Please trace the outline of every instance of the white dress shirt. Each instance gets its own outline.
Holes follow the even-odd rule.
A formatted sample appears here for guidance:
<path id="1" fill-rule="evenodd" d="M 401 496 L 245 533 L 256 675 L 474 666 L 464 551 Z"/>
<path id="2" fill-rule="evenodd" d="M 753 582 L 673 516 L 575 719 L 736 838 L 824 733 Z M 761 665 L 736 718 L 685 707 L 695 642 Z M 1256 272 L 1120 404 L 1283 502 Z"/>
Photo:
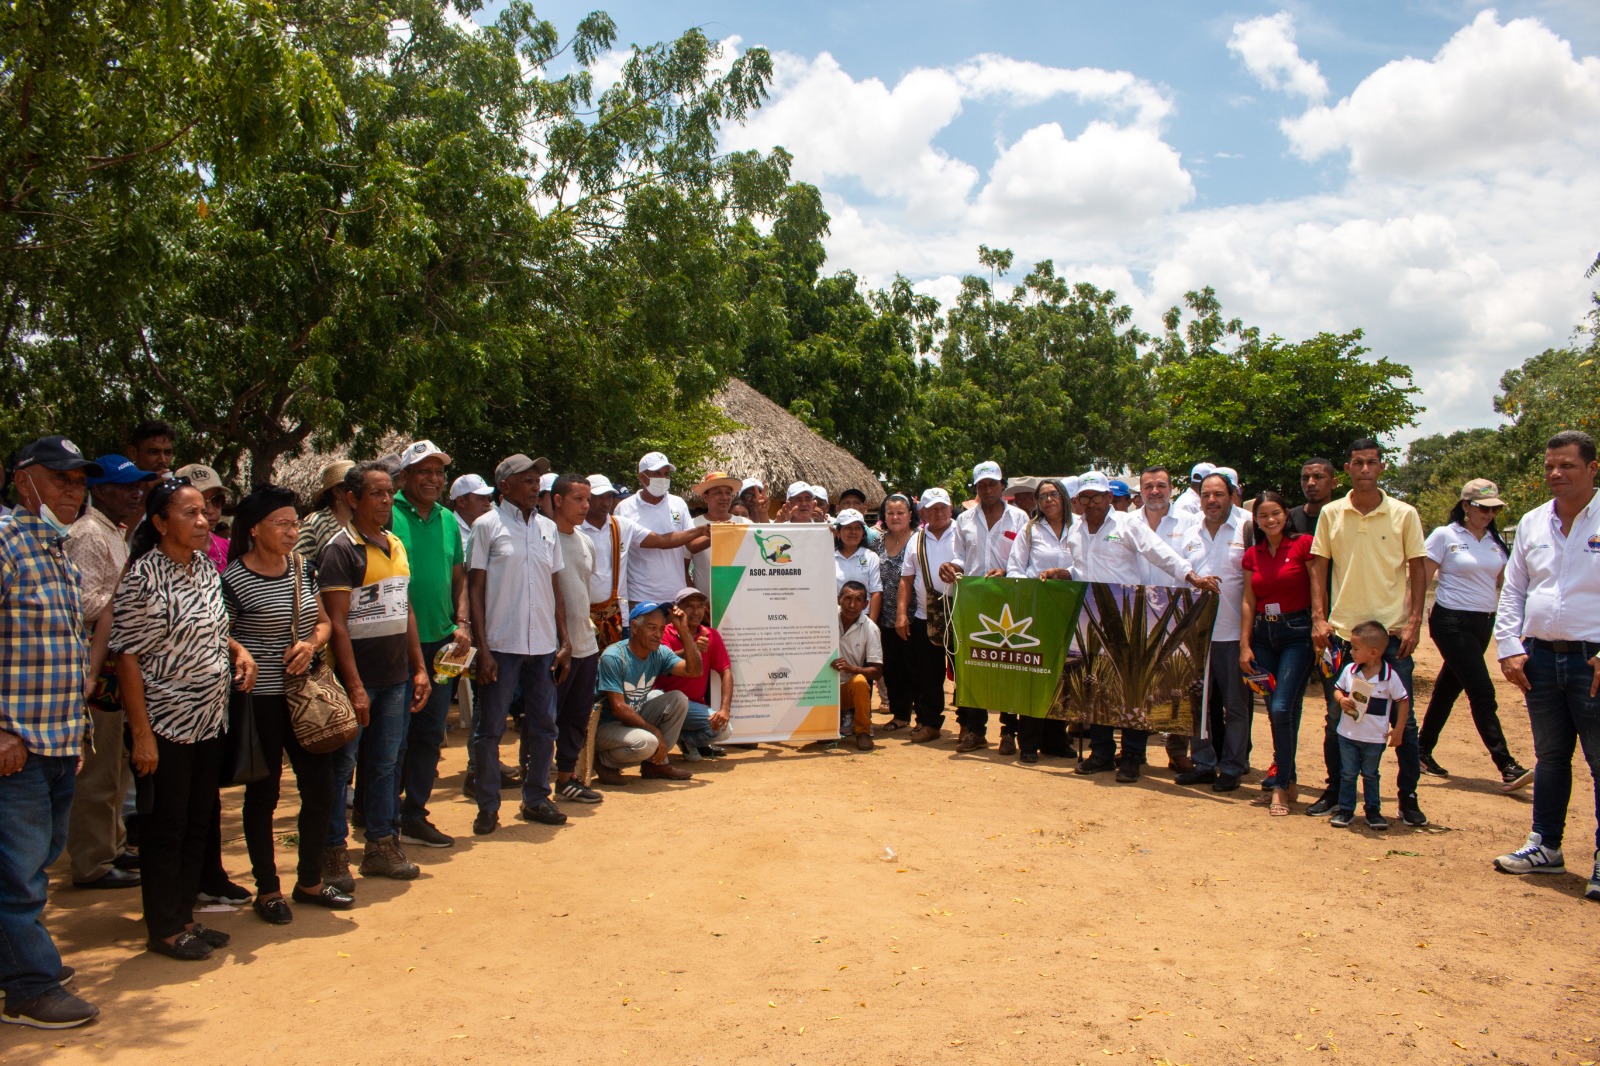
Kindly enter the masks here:
<path id="1" fill-rule="evenodd" d="M 469 570 L 485 570 L 485 640 L 492 653 L 540 655 L 556 652 L 558 645 L 553 577 L 564 566 L 555 523 L 534 511 L 529 521 L 523 518 L 521 510 L 509 501 L 503 501 L 474 522 Z"/>
<path id="2" fill-rule="evenodd" d="M 618 605 L 625 618 L 629 609 L 628 600 L 628 571 L 630 555 L 650 533 L 633 522 L 608 515 L 603 524 L 597 527 L 586 521 L 578 527 L 590 540 L 595 552 L 595 562 L 590 581 L 590 605 L 602 604 L 611 597 L 614 564 L 620 567 L 621 573 L 617 581 Z M 619 559 L 613 558 L 612 530 L 614 525 L 618 532 Z"/>
<path id="3" fill-rule="evenodd" d="M 671 603 L 688 582 L 684 564 L 689 555 L 687 548 L 655 549 L 640 546 L 630 553 L 626 577 L 626 595 L 632 603 L 654 602 Z M 669 535 L 692 528 L 688 505 L 682 498 L 669 494 L 656 503 L 648 503 L 642 491 L 626 498 L 617 505 L 614 515 L 633 522 L 649 532 Z"/>
<path id="4" fill-rule="evenodd" d="M 1027 514 L 1014 505 L 1007 503 L 992 525 L 988 524 L 980 504 L 964 512 L 955 520 L 956 536 L 953 558 L 965 576 L 983 576 L 991 569 L 1006 570 L 1014 538 L 1028 522 Z"/>
<path id="5" fill-rule="evenodd" d="M 926 549 L 928 574 L 935 594 L 948 594 L 949 586 L 938 576 L 941 563 L 953 561 L 957 532 L 953 521 L 941 535 L 936 535 L 925 525 L 914 531 L 906 543 L 902 575 L 913 575 L 915 599 L 908 607 L 908 616 L 926 620 L 928 589 L 923 577 L 919 554 Z"/>
<path id="6" fill-rule="evenodd" d="M 1248 575 L 1239 564 L 1248 545 L 1244 539 L 1247 523 L 1240 521 L 1235 510 L 1212 536 L 1204 520 L 1190 528 L 1181 550 L 1184 557 L 1199 576 L 1216 576 L 1221 586 L 1212 634 L 1213 642 L 1239 641 L 1241 637 L 1242 599 Z"/>
<path id="7" fill-rule="evenodd" d="M 1600 493 L 1596 493 L 1574 520 L 1570 532 L 1563 537 L 1553 501 L 1527 512 L 1519 522 L 1499 601 L 1495 631 L 1499 658 L 1526 653 L 1523 637 L 1553 640 L 1600 642 Z"/>
<path id="8" fill-rule="evenodd" d="M 1086 520 L 1073 521 L 1067 542 L 1073 558 L 1072 574 L 1077 580 L 1129 585 L 1141 584 L 1140 560 L 1149 560 L 1170 579 L 1168 584 L 1183 584 L 1192 569 L 1180 554 L 1155 535 L 1142 520 L 1131 521 L 1131 513 L 1110 511 L 1096 532 L 1090 534 Z"/>
<path id="9" fill-rule="evenodd" d="M 1201 502 L 1198 492 L 1191 486 L 1178 495 L 1171 503 L 1171 511 L 1176 512 L 1180 517 L 1185 516 L 1199 517 L 1202 512 Z"/>
<path id="10" fill-rule="evenodd" d="M 1170 506 L 1152 532 L 1181 556 L 1183 544 L 1194 524 L 1200 520 L 1199 512 L 1180 512 Z M 1166 573 L 1147 560 L 1140 558 L 1140 584 L 1151 585 L 1164 585 L 1168 583 Z M 1148 516 L 1143 507 L 1130 513 L 1130 519 L 1138 522 L 1149 528 Z"/>
<path id="11" fill-rule="evenodd" d="M 1067 540 L 1070 535 L 1070 526 L 1063 526 L 1063 536 L 1058 538 L 1048 522 L 1041 518 L 1026 525 L 1013 542 L 1006 569 L 1008 578 L 1037 578 L 1042 571 L 1053 569 L 1071 570 L 1073 558 Z M 1074 515 L 1073 524 L 1080 524 L 1082 520 Z"/>

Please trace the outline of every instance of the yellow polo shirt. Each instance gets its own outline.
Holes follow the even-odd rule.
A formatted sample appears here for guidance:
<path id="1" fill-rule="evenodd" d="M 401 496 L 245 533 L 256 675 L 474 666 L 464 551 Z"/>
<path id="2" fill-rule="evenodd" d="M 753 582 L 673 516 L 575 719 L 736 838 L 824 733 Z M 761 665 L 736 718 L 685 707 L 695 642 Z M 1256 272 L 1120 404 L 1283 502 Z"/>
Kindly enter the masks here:
<path id="1" fill-rule="evenodd" d="M 1364 516 L 1350 504 L 1348 496 L 1325 505 L 1320 512 L 1311 550 L 1314 555 L 1331 560 L 1331 601 L 1328 620 L 1342 638 L 1349 640 L 1352 627 L 1373 619 L 1392 629 L 1404 624 L 1408 617 L 1408 560 L 1423 558 L 1426 554 L 1422 526 L 1416 508 L 1383 494 L 1380 505 Z"/>

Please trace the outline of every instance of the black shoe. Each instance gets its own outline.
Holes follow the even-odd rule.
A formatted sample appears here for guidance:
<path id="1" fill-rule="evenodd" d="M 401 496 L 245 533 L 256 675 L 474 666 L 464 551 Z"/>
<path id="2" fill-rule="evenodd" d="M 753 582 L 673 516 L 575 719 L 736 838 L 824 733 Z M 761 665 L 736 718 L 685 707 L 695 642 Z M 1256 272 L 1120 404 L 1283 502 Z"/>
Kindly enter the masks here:
<path id="1" fill-rule="evenodd" d="M 1038 763 L 1040 757 L 1038 752 L 1022 752 L 1019 757 L 1020 762 L 1027 764 L 1034 764 Z"/>
<path id="2" fill-rule="evenodd" d="M 1337 828 L 1346 828 L 1352 823 L 1354 815 L 1353 810 L 1346 810 L 1340 809 L 1335 811 L 1329 822 L 1330 826 Z"/>
<path id="3" fill-rule="evenodd" d="M 1017 753 L 1017 746 L 1015 737 L 1008 733 L 1002 733 L 998 748 L 998 754 L 1002 756 L 1011 756 Z"/>
<path id="4" fill-rule="evenodd" d="M 7 996 L 4 1010 L 0 1014 L 0 1022 L 42 1029 L 65 1029 L 87 1024 L 99 1016 L 99 1009 L 59 987 L 14 1004 Z"/>
<path id="5" fill-rule="evenodd" d="M 1306 810 L 1306 815 L 1315 817 L 1327 815 L 1337 808 L 1337 794 L 1331 791 L 1325 793 Z"/>
<path id="6" fill-rule="evenodd" d="M 1194 769 L 1177 774 L 1174 779 L 1177 784 L 1187 786 L 1201 784 L 1213 784 L 1218 780 L 1215 770 L 1206 770 Z"/>
<path id="7" fill-rule="evenodd" d="M 520 790 L 524 779 L 524 771 L 519 767 L 513 767 L 502 764 L 501 769 L 501 791 Z"/>
<path id="8" fill-rule="evenodd" d="M 296 885 L 292 891 L 292 897 L 296 902 L 324 907 L 337 910 L 351 909 L 355 902 L 353 895 L 332 884 L 323 884 L 316 892 L 307 891 Z"/>
<path id="9" fill-rule="evenodd" d="M 520 820 L 554 826 L 565 824 L 568 819 L 567 815 L 558 810 L 549 799 L 539 801 L 534 807 L 523 805 L 519 807 L 518 816 Z"/>
<path id="10" fill-rule="evenodd" d="M 170 944 L 161 939 L 152 937 L 147 942 L 147 949 L 183 961 L 200 961 L 209 958 L 212 953 L 212 947 L 192 931 L 184 931 L 178 935 L 174 942 Z"/>
<path id="11" fill-rule="evenodd" d="M 64 964 L 58 974 L 58 983 L 64 987 L 71 983 L 74 980 L 76 971 L 74 967 Z"/>
<path id="12" fill-rule="evenodd" d="M 463 797 L 470 800 L 475 798 L 475 776 L 470 774 L 463 780 L 462 791 Z"/>
<path id="13" fill-rule="evenodd" d="M 454 839 L 439 830 L 426 819 L 420 821 L 403 823 L 400 832 L 401 842 L 432 848 L 449 848 L 455 843 Z"/>
<path id="14" fill-rule="evenodd" d="M 1431 753 L 1420 755 L 1420 762 L 1423 773 L 1433 776 L 1442 777 L 1449 777 L 1451 773 L 1435 760 Z"/>
<path id="15" fill-rule="evenodd" d="M 254 912 L 263 920 L 269 924 L 278 925 L 287 925 L 293 921 L 293 911 L 281 895 L 268 900 L 264 900 L 258 896 L 251 906 Z"/>
<path id="16" fill-rule="evenodd" d="M 1241 779 L 1237 776 L 1226 774 L 1218 774 L 1211 786 L 1212 792 L 1223 793 L 1230 792 L 1239 788 Z"/>
<path id="17" fill-rule="evenodd" d="M 1120 783 L 1130 783 L 1137 782 L 1140 777 L 1140 764 L 1132 760 L 1126 760 L 1118 764 L 1115 777 L 1116 781 Z"/>
<path id="18" fill-rule="evenodd" d="M 1410 827 L 1425 827 L 1430 823 L 1427 817 L 1421 810 L 1414 798 L 1409 804 L 1402 804 L 1400 813 L 1404 824 Z"/>
<path id="19" fill-rule="evenodd" d="M 699 751 L 703 758 L 720 758 L 728 756 L 728 752 L 725 748 L 714 745 L 699 745 Z"/>
<path id="20" fill-rule="evenodd" d="M 1502 769 L 1502 791 L 1509 793 L 1521 789 L 1532 782 L 1534 774 L 1513 761 Z"/>
<path id="21" fill-rule="evenodd" d="M 250 902 L 253 897 L 252 892 L 230 881 L 225 881 L 220 885 L 201 890 L 197 896 L 198 901 L 204 903 L 222 903 L 232 906 L 242 906 Z"/>
<path id="22" fill-rule="evenodd" d="M 363 811 L 359 809 L 352 809 L 350 814 L 349 821 L 352 828 L 360 829 L 364 829 L 366 825 Z"/>
<path id="23" fill-rule="evenodd" d="M 498 826 L 498 813 L 494 811 L 480 811 L 473 822 L 472 831 L 474 835 L 483 836 L 492 834 Z"/>
<path id="24" fill-rule="evenodd" d="M 1386 830 L 1390 828 L 1390 824 L 1378 807 L 1366 807 L 1365 812 L 1365 822 L 1370 829 L 1377 830 Z"/>
<path id="25" fill-rule="evenodd" d="M 189 931 L 199 937 L 212 948 L 219 948 L 227 946 L 231 940 L 231 935 L 220 930 L 208 928 L 197 921 Z"/>
<path id="26" fill-rule="evenodd" d="M 141 883 L 140 873 L 119 868 L 114 866 L 99 877 L 89 881 L 73 881 L 74 887 L 85 889 L 115 889 L 139 887 Z"/>
<path id="27" fill-rule="evenodd" d="M 130 871 L 137 871 L 140 867 L 140 857 L 137 849 L 130 848 L 123 851 L 114 861 L 113 865 L 119 869 Z"/>
<path id="28" fill-rule="evenodd" d="M 586 786 L 576 777 L 572 777 L 556 786 L 556 795 L 567 801 L 590 804 L 601 803 L 604 799 L 603 794 Z"/>
<path id="29" fill-rule="evenodd" d="M 1090 757 L 1079 762 L 1073 772 L 1078 775 L 1090 775 L 1114 769 L 1114 763 L 1110 760 L 1091 755 Z"/>

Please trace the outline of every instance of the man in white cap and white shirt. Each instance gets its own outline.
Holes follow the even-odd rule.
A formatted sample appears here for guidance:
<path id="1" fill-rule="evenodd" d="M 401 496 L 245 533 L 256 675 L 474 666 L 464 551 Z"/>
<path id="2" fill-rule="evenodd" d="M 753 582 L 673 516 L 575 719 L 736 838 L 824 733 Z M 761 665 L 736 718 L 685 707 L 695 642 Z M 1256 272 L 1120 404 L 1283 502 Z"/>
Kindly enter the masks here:
<path id="1" fill-rule="evenodd" d="M 812 522 L 826 522 L 829 518 L 829 492 L 827 488 L 814 483 L 811 488 L 814 499 L 812 517 Z"/>
<path id="2" fill-rule="evenodd" d="M 709 533 L 694 530 L 686 501 L 670 492 L 670 479 L 675 469 L 663 452 L 649 452 L 638 463 L 639 491 L 615 505 L 614 516 L 629 520 L 649 532 L 669 537 L 688 531 L 694 538 L 678 547 L 658 548 L 643 544 L 631 554 L 627 569 L 627 598 L 634 603 L 654 602 L 671 603 L 679 590 L 689 583 L 688 564 L 691 550 L 701 548 L 700 539 L 709 542 Z"/>
<path id="3" fill-rule="evenodd" d="M 540 514 L 547 518 L 554 519 L 554 511 L 552 497 L 552 490 L 558 475 L 552 471 L 541 474 L 539 485 L 537 506 Z"/>
<path id="4" fill-rule="evenodd" d="M 464 551 L 470 557 L 472 524 L 492 507 L 492 487 L 478 474 L 464 474 L 457 477 L 451 485 L 449 496 L 461 534 Z"/>
<path id="5" fill-rule="evenodd" d="M 985 460 L 974 467 L 972 475 L 977 505 L 963 512 L 955 521 L 956 533 L 952 560 L 940 577 L 951 585 L 961 576 L 1004 576 L 1015 537 L 1027 525 L 1028 515 L 1003 499 L 1004 481 L 999 463 Z M 961 732 L 958 751 L 970 751 L 987 746 L 986 732 L 988 712 L 982 709 L 957 707 L 957 717 Z M 1015 754 L 1015 714 L 1002 714 L 1001 754 Z"/>
<path id="6" fill-rule="evenodd" d="M 1084 504 L 1082 521 L 1073 523 L 1067 536 L 1073 559 L 1072 573 L 1076 580 L 1128 585 L 1140 584 L 1140 559 L 1149 559 L 1175 583 L 1186 583 L 1203 590 L 1217 592 L 1220 586 L 1216 578 L 1195 576 L 1191 565 L 1132 514 L 1112 511 L 1110 482 L 1103 473 L 1091 472 L 1081 475 L 1077 494 Z M 1122 729 L 1122 757 L 1117 760 L 1114 726 L 1090 725 L 1091 756 L 1076 767 L 1075 773 L 1086 775 L 1116 768 L 1118 782 L 1137 782 L 1149 735 L 1146 730 Z"/>
<path id="7" fill-rule="evenodd" d="M 640 549 L 680 551 L 700 534 L 692 527 L 667 534 L 655 533 L 632 521 L 613 514 L 619 493 L 613 483 L 603 473 L 588 476 L 590 490 L 588 514 L 578 529 L 588 536 L 594 548 L 595 562 L 590 581 L 591 616 L 601 637 L 602 649 L 626 635 L 629 610 L 628 582 L 632 561 Z"/>
<path id="8" fill-rule="evenodd" d="M 763 524 L 773 520 L 769 515 L 770 500 L 764 483 L 759 478 L 749 477 L 742 481 L 738 494 L 738 501 L 745 505 L 752 523 Z"/>
<path id="9" fill-rule="evenodd" d="M 718 523 L 751 524 L 750 519 L 732 514 L 731 509 L 742 481 L 721 471 L 713 471 L 693 487 L 693 491 L 706 503 L 706 513 L 693 519 L 693 527 L 699 528 Z M 709 537 L 700 548 L 691 551 L 693 586 L 710 600 L 711 594 L 711 563 L 710 542 Z"/>
<path id="10" fill-rule="evenodd" d="M 1215 464 L 1203 461 L 1194 465 L 1191 471 L 1189 487 L 1172 502 L 1171 509 L 1180 516 L 1188 516 L 1197 521 L 1201 513 L 1199 487 L 1203 479 L 1216 471 Z"/>
<path id="11" fill-rule="evenodd" d="M 775 521 L 809 523 L 813 521 L 812 513 L 815 505 L 815 493 L 812 485 L 803 481 L 797 481 L 790 484 L 787 490 L 784 505 Z"/>
<path id="12" fill-rule="evenodd" d="M 912 650 L 915 685 L 914 712 L 917 724 L 909 736 L 910 742 L 919 743 L 939 739 L 944 719 L 944 688 L 946 654 L 943 642 L 928 639 L 928 595 L 945 596 L 949 591 L 947 564 L 955 558 L 956 531 L 948 492 L 935 486 L 922 492 L 919 505 L 922 524 L 906 543 L 897 607 L 896 630 L 901 639 L 909 641 Z"/>

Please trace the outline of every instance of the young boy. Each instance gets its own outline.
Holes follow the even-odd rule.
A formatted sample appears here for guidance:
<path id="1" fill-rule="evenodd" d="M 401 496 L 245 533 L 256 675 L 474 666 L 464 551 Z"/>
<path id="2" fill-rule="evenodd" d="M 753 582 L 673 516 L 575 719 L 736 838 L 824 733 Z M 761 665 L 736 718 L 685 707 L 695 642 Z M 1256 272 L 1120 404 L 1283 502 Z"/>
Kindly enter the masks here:
<path id="1" fill-rule="evenodd" d="M 838 595 L 840 644 L 840 657 L 832 663 L 839 676 L 841 723 L 841 735 L 848 730 L 853 733 L 858 751 L 872 751 L 874 747 L 871 731 L 871 696 L 873 685 L 882 675 L 882 645 L 878 627 L 866 616 L 867 592 L 863 582 L 852 580 L 844 583 Z"/>
<path id="2" fill-rule="evenodd" d="M 1336 680 L 1336 697 L 1343 712 L 1337 728 L 1341 773 L 1339 808 L 1330 821 L 1334 827 L 1345 828 L 1353 821 L 1356 796 L 1356 776 L 1360 773 L 1364 791 L 1366 824 L 1374 830 L 1386 830 L 1390 825 L 1381 813 L 1379 789 L 1379 766 L 1385 746 L 1398 748 L 1410 711 L 1410 696 L 1401 678 L 1383 658 L 1389 642 L 1388 630 L 1379 622 L 1367 621 L 1352 628 L 1351 661 Z"/>

